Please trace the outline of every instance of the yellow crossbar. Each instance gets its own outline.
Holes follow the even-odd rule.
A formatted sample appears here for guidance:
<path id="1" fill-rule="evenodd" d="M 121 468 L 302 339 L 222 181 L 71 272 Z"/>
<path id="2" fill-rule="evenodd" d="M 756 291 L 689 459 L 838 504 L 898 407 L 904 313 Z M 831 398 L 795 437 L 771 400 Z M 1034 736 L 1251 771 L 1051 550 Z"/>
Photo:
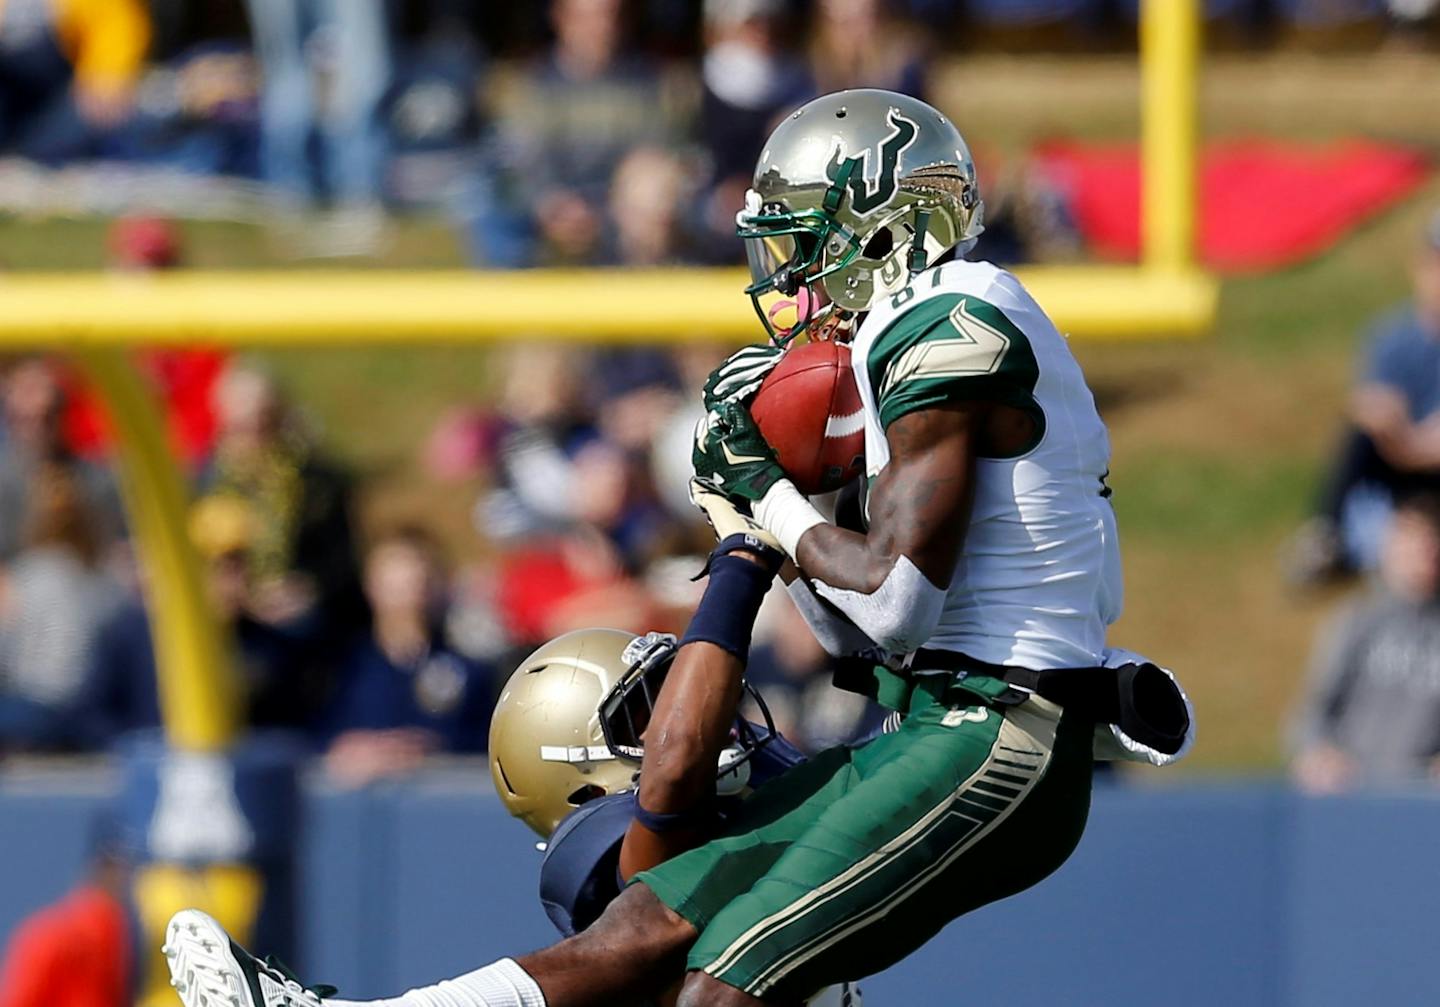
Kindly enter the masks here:
<path id="1" fill-rule="evenodd" d="M 145 277 L 63 274 L 12 274 L 0 281 L 0 346 L 67 346 L 176 345 L 275 346 L 504 341 L 541 336 L 590 342 L 676 342 L 707 339 L 754 340 L 761 331 L 743 290 L 745 273 L 729 269 L 543 270 L 511 272 L 411 271 L 184 272 Z M 1153 337 L 1201 332 L 1214 316 L 1215 283 L 1199 273 L 1129 267 L 1035 267 L 1020 274 L 1063 331 L 1085 338 Z"/>

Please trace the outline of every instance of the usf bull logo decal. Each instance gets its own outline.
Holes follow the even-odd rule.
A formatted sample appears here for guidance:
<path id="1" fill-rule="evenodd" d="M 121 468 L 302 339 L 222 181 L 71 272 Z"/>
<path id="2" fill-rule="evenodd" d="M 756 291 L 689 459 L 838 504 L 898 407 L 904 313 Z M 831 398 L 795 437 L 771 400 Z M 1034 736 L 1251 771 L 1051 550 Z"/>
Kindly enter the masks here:
<path id="1" fill-rule="evenodd" d="M 863 216 L 888 203 L 898 191 L 900 155 L 916 141 L 918 133 L 917 124 L 892 107 L 886 117 L 891 130 L 879 143 L 878 149 L 867 148 L 857 156 L 842 161 L 843 146 L 838 140 L 827 173 L 832 182 L 847 185 L 851 195 L 851 208 L 856 215 Z M 844 171 L 848 163 L 850 171 Z"/>

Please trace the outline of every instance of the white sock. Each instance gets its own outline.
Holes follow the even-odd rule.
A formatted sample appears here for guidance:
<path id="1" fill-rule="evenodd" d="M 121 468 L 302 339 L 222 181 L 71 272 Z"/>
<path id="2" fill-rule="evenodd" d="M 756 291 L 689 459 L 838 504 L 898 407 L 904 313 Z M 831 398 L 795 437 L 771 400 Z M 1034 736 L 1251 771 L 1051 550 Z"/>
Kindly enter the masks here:
<path id="1" fill-rule="evenodd" d="M 433 985 L 410 990 L 398 997 L 371 1001 L 324 1000 L 326 1007 L 547 1007 L 542 993 L 532 977 L 512 959 L 506 958 L 474 971 Z"/>

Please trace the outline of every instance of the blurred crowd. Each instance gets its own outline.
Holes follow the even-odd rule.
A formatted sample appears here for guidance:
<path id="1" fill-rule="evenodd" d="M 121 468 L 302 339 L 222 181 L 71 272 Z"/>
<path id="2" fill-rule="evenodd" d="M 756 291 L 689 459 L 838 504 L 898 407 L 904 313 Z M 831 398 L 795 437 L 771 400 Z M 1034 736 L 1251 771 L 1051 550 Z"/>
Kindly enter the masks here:
<path id="1" fill-rule="evenodd" d="M 1315 647 L 1309 684 L 1291 731 L 1294 777 L 1306 789 L 1327 793 L 1362 784 L 1440 779 L 1440 215 L 1436 213 L 1409 256 L 1413 296 L 1375 321 L 1364 339 L 1343 432 L 1324 481 L 1314 516 L 1298 531 L 1291 545 L 1288 573 L 1295 584 L 1306 587 L 1363 579 L 1368 588 L 1323 629 Z"/>
<path id="2" fill-rule="evenodd" d="M 357 784 L 406 771 L 431 754 L 483 752 L 492 705 L 504 676 L 526 653 L 554 635 L 590 625 L 681 632 L 699 592 L 692 580 L 711 542 L 685 494 L 695 389 L 724 350 L 567 350 L 533 344 L 510 350 L 497 403 L 446 416 L 428 439 L 419 463 L 441 486 L 480 487 L 472 520 L 485 559 L 457 568 L 422 522 L 387 525 L 360 536 L 354 519 L 356 479 L 325 453 L 269 373 L 244 359 L 223 359 L 209 382 L 210 437 L 192 461 L 195 495 L 187 531 L 204 564 L 209 600 L 234 650 L 250 728 L 295 731 L 309 740 L 338 781 Z M 128 549 L 120 498 L 99 446 L 76 443 L 73 418 L 86 410 L 84 386 L 53 359 L 24 356 L 3 370 L 3 435 L 0 452 L 0 751 L 84 751 L 104 748 L 131 731 L 157 729 L 162 721 L 142 570 Z M 761 620 L 751 671 L 780 727 L 808 747 L 844 740 L 870 723 L 865 703 L 829 691 L 826 658 L 790 605 L 777 595 Z"/>
<path id="3" fill-rule="evenodd" d="M 732 259 L 731 216 L 754 152 L 775 118 L 817 93 L 849 86 L 882 86 L 924 97 L 930 88 L 928 56 L 938 51 L 1091 51 L 1133 47 L 1139 0 L 569 0 L 505 5 L 452 0 L 9 0 L 0 7 L 0 153 L 53 169 L 101 163 L 117 167 L 260 182 L 282 215 L 297 208 L 324 207 L 325 217 L 299 229 L 288 244 L 295 255 L 365 254 L 383 245 L 387 209 L 422 207 L 444 211 L 465 233 L 475 263 L 502 267 L 552 263 L 653 263 Z M 1212 36 L 1233 45 L 1362 46 L 1396 40 L 1429 47 L 1439 31 L 1434 0 L 1206 0 Z M 1044 184 L 1012 171 L 989 191 L 988 257 L 1009 261 L 1065 224 Z M 161 181 L 147 201 L 163 204 L 176 190 Z M 1001 155 L 981 149 L 982 175 L 999 178 L 986 162 Z"/>
<path id="4" fill-rule="evenodd" d="M 926 92 L 925 58 L 933 36 L 912 17 L 951 18 L 953 4 L 893 4 L 878 0 L 711 0 L 701 5 L 662 0 L 563 0 L 502 8 L 467 0 L 402 3 L 372 0 L 236 0 L 205 4 L 135 0 L 16 0 L 0 9 L 0 150 L 52 168 L 98 161 L 262 181 L 277 211 L 323 207 L 324 215 L 293 236 L 296 256 L 371 253 L 383 244 L 387 208 L 441 209 L 464 231 L 474 262 L 496 268 L 546 264 L 656 264 L 734 259 L 733 214 L 757 149 L 776 118 L 821 91 L 860 84 Z"/>

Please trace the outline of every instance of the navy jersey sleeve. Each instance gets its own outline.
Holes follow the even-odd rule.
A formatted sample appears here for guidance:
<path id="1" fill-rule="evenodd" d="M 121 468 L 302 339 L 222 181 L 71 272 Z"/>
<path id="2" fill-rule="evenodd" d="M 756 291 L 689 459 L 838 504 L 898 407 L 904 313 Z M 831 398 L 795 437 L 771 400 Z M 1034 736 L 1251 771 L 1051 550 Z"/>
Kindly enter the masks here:
<path id="1" fill-rule="evenodd" d="M 573 936 L 593 923 L 623 888 L 619 875 L 619 855 L 624 836 L 633 818 L 633 797 L 629 791 L 588 801 L 564 819 L 548 841 L 540 873 L 540 897 L 545 913 L 563 937 Z M 758 787 L 805 760 L 804 755 L 781 735 L 774 736 L 752 756 L 751 787 Z M 762 737 L 767 733 L 761 725 L 751 726 Z M 724 812 L 728 799 L 719 805 Z"/>
<path id="2" fill-rule="evenodd" d="M 750 726 L 756 735 L 767 739 L 751 756 L 751 771 L 749 785 L 752 789 L 757 789 L 792 768 L 806 761 L 805 755 L 780 733 L 770 738 L 765 727 L 752 722 Z"/>
<path id="3" fill-rule="evenodd" d="M 583 805 L 564 819 L 548 842 L 540 874 L 540 896 L 545 912 L 562 936 L 571 936 L 589 926 L 619 893 L 621 888 L 618 870 L 620 847 L 633 816 L 631 795 L 627 792 L 595 799 Z"/>

